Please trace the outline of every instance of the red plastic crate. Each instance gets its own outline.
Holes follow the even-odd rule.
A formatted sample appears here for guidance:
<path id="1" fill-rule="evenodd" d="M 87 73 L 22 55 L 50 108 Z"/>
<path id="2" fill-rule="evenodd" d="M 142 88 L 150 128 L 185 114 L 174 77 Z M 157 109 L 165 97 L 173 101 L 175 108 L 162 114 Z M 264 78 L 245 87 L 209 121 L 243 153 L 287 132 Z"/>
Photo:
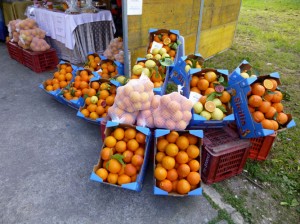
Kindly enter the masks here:
<path id="1" fill-rule="evenodd" d="M 23 64 L 23 50 L 20 46 L 19 47 L 17 43 L 11 42 L 10 41 L 6 43 L 9 54 L 12 59 L 14 59 L 19 62 Z"/>
<path id="2" fill-rule="evenodd" d="M 224 180 L 236 175 L 240 174 L 242 172 L 247 159 L 250 148 L 249 147 L 251 143 L 249 139 L 240 139 L 234 131 L 227 127 L 220 129 L 210 129 L 205 131 L 203 140 L 202 161 L 201 167 L 202 169 L 202 179 L 206 184 L 210 184 Z"/>
<path id="3" fill-rule="evenodd" d="M 257 138 L 251 138 L 250 141 L 251 143 L 250 150 L 248 158 L 255 160 L 262 161 L 266 160 L 267 157 L 270 151 L 277 136 L 277 135 L 276 131 L 274 134 L 268 136 Z"/>
<path id="4" fill-rule="evenodd" d="M 32 70 L 38 73 L 46 71 L 52 69 L 56 68 L 57 64 L 58 64 L 58 60 L 56 52 L 56 50 L 52 48 L 48 50 L 43 52 L 33 52 L 29 50 L 23 50 L 24 63 L 23 64 L 28 67 Z"/>

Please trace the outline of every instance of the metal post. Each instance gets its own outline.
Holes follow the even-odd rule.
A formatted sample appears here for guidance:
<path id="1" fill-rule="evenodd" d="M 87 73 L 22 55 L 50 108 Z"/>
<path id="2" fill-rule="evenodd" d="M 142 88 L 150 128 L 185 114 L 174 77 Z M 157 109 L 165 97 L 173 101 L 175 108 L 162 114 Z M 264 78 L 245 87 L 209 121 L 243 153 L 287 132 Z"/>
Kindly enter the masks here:
<path id="1" fill-rule="evenodd" d="M 200 38 L 202 23 L 203 10 L 204 6 L 204 1 L 206 0 L 201 0 L 200 10 L 199 13 L 199 17 L 198 28 L 197 32 L 196 43 L 194 53 L 199 53 L 199 46 Z"/>
<path id="2" fill-rule="evenodd" d="M 123 37 L 124 55 L 124 75 L 128 77 L 129 75 L 129 59 L 128 42 L 128 24 L 127 7 L 127 0 L 122 0 L 122 21 Z"/>

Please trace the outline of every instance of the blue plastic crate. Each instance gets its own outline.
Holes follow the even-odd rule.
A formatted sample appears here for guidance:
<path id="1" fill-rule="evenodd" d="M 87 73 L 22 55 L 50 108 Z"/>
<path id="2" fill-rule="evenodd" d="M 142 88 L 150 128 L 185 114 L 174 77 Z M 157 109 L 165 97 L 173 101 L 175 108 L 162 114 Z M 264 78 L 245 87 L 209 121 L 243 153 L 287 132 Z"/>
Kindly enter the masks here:
<path id="1" fill-rule="evenodd" d="M 150 129 L 145 127 L 122 124 L 115 122 L 108 121 L 106 125 L 105 136 L 109 136 L 111 132 L 118 127 L 127 128 L 131 127 L 136 129 L 138 131 L 146 135 L 145 144 L 144 162 L 137 176 L 137 178 L 135 182 L 130 183 L 121 185 L 121 186 L 105 182 L 97 175 L 96 174 L 96 170 L 102 167 L 102 160 L 100 155 L 100 157 L 97 165 L 95 165 L 89 179 L 104 184 L 120 188 L 128 189 L 134 191 L 140 192 L 142 189 L 143 183 L 146 173 L 147 164 L 149 159 L 149 155 L 151 148 L 151 139 L 152 137 Z M 104 143 L 102 147 L 103 149 L 104 145 Z"/>
<path id="2" fill-rule="evenodd" d="M 153 177 L 153 184 L 154 182 L 153 191 L 154 195 L 173 196 L 179 197 L 190 196 L 197 196 L 202 195 L 202 191 L 201 182 L 200 180 L 199 187 L 189 192 L 188 194 L 184 195 L 178 194 L 173 192 L 169 193 L 161 189 L 156 186 L 156 180 L 154 176 Z M 164 136 L 170 133 L 171 132 L 170 130 L 162 129 L 156 129 L 154 133 L 155 138 L 154 141 L 154 153 L 153 172 L 155 169 L 155 157 L 157 150 L 156 146 L 157 144 L 157 139 L 162 136 Z M 186 130 L 184 131 L 176 131 L 180 134 L 179 135 L 186 133 L 189 133 L 199 138 L 199 142 L 198 147 L 201 149 L 203 137 L 203 131 L 201 130 Z M 200 165 L 201 163 L 201 153 L 200 151 L 199 160 Z M 201 167 L 199 171 L 200 176 L 201 178 Z"/>

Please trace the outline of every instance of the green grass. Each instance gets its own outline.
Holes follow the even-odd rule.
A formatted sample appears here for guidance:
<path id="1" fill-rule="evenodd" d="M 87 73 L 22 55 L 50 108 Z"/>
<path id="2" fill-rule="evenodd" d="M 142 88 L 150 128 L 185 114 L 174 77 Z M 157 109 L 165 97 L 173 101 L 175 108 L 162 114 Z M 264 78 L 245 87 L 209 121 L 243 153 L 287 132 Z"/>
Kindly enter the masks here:
<path id="1" fill-rule="evenodd" d="M 270 73 L 276 71 L 280 73 L 281 77 L 281 88 L 286 91 L 291 95 L 291 100 L 283 102 L 285 107 L 285 112 L 291 113 L 295 121 L 299 124 L 300 98 L 300 42 L 299 38 L 300 28 L 300 8 L 300 0 L 270 0 L 264 1 L 244 0 L 242 4 L 237 30 L 233 46 L 228 50 L 208 60 L 206 65 L 207 67 L 226 68 L 232 71 L 244 59 L 248 60 L 253 67 L 260 72 L 261 75 Z M 270 184 L 269 192 L 277 202 L 283 206 L 288 206 L 291 212 L 300 212 L 300 155 L 299 151 L 300 139 L 300 129 L 297 127 L 278 133 L 278 138 L 269 155 L 268 159 L 264 162 L 247 162 L 245 169 L 247 170 L 250 177 L 258 180 L 262 183 L 266 183 Z M 220 193 L 224 193 L 221 184 L 217 188 Z M 230 201 L 234 204 L 241 208 L 240 202 Z M 240 211 L 246 218 L 250 215 Z M 229 201 L 235 199 L 227 198 Z"/>

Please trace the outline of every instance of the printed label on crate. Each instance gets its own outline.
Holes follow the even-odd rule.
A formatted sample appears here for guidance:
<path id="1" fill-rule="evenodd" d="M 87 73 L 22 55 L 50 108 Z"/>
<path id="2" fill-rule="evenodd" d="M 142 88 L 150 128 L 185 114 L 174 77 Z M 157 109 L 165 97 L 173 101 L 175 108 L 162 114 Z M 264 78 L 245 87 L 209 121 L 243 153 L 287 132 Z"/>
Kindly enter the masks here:
<path id="1" fill-rule="evenodd" d="M 201 94 L 191 91 L 189 95 L 189 99 L 193 102 L 193 104 L 197 103 L 202 96 Z"/>
<path id="2" fill-rule="evenodd" d="M 155 41 L 153 41 L 152 46 L 150 50 L 150 53 L 152 53 L 152 51 L 154 48 L 159 49 L 161 49 L 163 46 L 164 45 Z"/>

